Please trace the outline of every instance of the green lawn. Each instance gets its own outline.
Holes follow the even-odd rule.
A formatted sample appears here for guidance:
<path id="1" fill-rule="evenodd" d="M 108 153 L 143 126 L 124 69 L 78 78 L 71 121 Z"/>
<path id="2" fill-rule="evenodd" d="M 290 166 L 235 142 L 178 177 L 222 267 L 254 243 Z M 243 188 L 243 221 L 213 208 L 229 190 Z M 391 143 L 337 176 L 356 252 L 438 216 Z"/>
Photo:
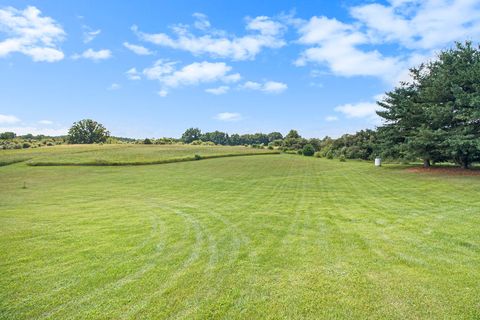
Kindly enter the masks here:
<path id="1" fill-rule="evenodd" d="M 0 319 L 17 319 L 107 318 L 114 319 L 146 318 L 303 319 L 334 318 L 357 319 L 479 319 L 480 313 L 480 177 L 422 174 L 409 173 L 399 166 L 374 167 L 371 163 L 310 158 L 294 155 L 263 155 L 257 156 L 224 158 L 148 166 L 103 167 L 32 167 L 20 162 L 0 168 Z"/>

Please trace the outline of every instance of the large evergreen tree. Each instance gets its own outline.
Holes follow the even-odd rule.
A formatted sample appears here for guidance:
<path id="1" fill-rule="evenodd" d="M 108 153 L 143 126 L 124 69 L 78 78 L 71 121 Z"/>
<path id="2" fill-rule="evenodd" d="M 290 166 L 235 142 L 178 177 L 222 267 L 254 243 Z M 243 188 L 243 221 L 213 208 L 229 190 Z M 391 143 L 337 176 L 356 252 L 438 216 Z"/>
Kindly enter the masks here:
<path id="1" fill-rule="evenodd" d="M 464 168 L 468 167 L 472 162 L 480 160 L 480 48 L 473 46 L 471 42 L 457 43 L 455 48 L 441 52 L 437 60 L 428 64 L 420 71 L 422 84 L 420 91 L 429 111 L 428 116 L 433 126 L 443 138 L 443 147 L 447 155 Z"/>
<path id="2" fill-rule="evenodd" d="M 480 48 L 474 48 L 470 42 L 465 43 L 457 43 L 455 48 L 443 51 L 439 54 L 438 59 L 411 70 L 413 81 L 409 83 L 404 83 L 387 94 L 385 99 L 378 104 L 384 109 L 376 113 L 387 121 L 381 130 L 385 145 L 397 150 L 405 156 L 423 158 L 425 166 L 429 166 L 430 161 L 442 161 L 450 158 L 466 169 L 472 162 L 480 160 Z"/>

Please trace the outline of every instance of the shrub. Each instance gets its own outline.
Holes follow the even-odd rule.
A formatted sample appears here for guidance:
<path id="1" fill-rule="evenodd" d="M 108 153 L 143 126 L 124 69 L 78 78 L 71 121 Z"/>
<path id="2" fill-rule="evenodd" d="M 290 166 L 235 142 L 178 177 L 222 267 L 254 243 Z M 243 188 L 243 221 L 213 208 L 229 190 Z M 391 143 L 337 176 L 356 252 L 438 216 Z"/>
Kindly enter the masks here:
<path id="1" fill-rule="evenodd" d="M 23 148 L 30 148 L 31 146 L 31 144 L 27 142 L 23 142 L 22 147 Z"/>
<path id="2" fill-rule="evenodd" d="M 303 154 L 303 151 L 302 150 L 298 150 L 297 149 L 296 154 L 301 155 Z"/>
<path id="3" fill-rule="evenodd" d="M 269 145 L 268 148 L 269 150 L 273 150 L 274 149 L 272 145 Z"/>
<path id="4" fill-rule="evenodd" d="M 202 141 L 200 140 L 195 140 L 190 143 L 192 145 L 201 145 L 202 143 Z"/>
<path id="5" fill-rule="evenodd" d="M 195 160 L 201 160 L 202 158 L 199 154 L 195 154 L 194 156 Z"/>
<path id="6" fill-rule="evenodd" d="M 340 163 L 341 162 L 345 162 L 346 160 L 346 158 L 344 154 L 341 154 L 339 158 Z"/>
<path id="7" fill-rule="evenodd" d="M 310 144 L 306 144 L 303 148 L 302 152 L 304 156 L 313 156 L 315 152 L 315 151 L 314 147 Z"/>
<path id="8" fill-rule="evenodd" d="M 330 149 L 326 154 L 326 158 L 329 159 L 333 159 L 334 156 L 332 151 Z"/>
<path id="9" fill-rule="evenodd" d="M 144 138 L 143 144 L 149 145 L 154 143 L 148 138 L 146 138 L 145 140 Z"/>
<path id="10" fill-rule="evenodd" d="M 322 156 L 321 152 L 318 152 L 318 151 L 314 153 L 314 157 L 319 158 L 323 157 Z"/>

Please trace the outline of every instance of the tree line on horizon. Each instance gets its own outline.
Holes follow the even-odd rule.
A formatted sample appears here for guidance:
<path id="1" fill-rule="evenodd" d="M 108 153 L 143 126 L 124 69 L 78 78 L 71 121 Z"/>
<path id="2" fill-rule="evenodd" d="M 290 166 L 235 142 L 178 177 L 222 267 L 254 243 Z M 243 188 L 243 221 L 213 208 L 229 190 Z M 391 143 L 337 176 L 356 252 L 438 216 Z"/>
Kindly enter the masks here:
<path id="1" fill-rule="evenodd" d="M 462 43 L 456 43 L 454 48 L 441 51 L 436 59 L 411 69 L 411 81 L 403 82 L 391 91 L 386 93 L 385 98 L 377 102 L 381 109 L 376 113 L 384 120 L 384 124 L 374 130 L 362 130 L 354 134 L 346 134 L 336 139 L 328 137 L 305 139 L 293 128 L 284 136 L 279 132 L 246 134 L 229 134 L 221 131 L 203 132 L 198 128 L 188 128 L 180 138 L 136 139 L 113 137 L 103 125 L 91 119 L 85 119 L 74 123 L 66 137 L 53 137 L 25 135 L 19 138 L 12 132 L 0 133 L 0 148 L 4 149 L 33 147 L 66 143 L 118 143 L 171 144 L 175 143 L 225 145 L 237 146 L 242 145 L 258 148 L 275 148 L 287 152 L 294 152 L 321 157 L 347 159 L 372 159 L 378 156 L 391 160 L 410 161 L 422 160 L 425 167 L 442 162 L 453 162 L 465 168 L 469 168 L 473 162 L 480 162 L 480 47 L 474 47 L 470 41 Z"/>

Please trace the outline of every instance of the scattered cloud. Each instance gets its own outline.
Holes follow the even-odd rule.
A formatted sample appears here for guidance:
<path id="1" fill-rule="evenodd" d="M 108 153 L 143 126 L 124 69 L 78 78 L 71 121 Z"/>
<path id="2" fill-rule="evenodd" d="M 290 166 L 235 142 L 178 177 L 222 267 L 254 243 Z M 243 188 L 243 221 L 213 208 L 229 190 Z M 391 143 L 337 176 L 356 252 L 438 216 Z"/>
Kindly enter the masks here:
<path id="1" fill-rule="evenodd" d="M 285 83 L 272 81 L 267 81 L 263 86 L 262 92 L 263 91 L 269 93 L 280 93 L 286 90 L 288 87 Z"/>
<path id="2" fill-rule="evenodd" d="M 203 31 L 208 29 L 212 26 L 211 25 L 208 19 L 208 18 L 205 14 L 201 13 L 194 13 L 192 16 L 196 19 L 194 23 L 194 27 L 200 30 L 204 30 Z"/>
<path id="3" fill-rule="evenodd" d="M 333 122 L 338 120 L 338 117 L 336 116 L 327 116 L 325 119 L 325 121 L 329 122 Z"/>
<path id="4" fill-rule="evenodd" d="M 25 10 L 20 10 L 10 7 L 0 9 L 0 33 L 6 34 L 4 40 L 0 42 L 0 57 L 5 57 L 12 53 L 18 52 L 31 57 L 33 61 L 55 62 L 64 59 L 64 54 L 57 45 L 65 38 L 66 34 L 62 28 L 54 19 L 41 15 L 41 11 L 33 6 L 28 6 Z"/>
<path id="5" fill-rule="evenodd" d="M 53 121 L 47 120 L 42 120 L 38 121 L 39 124 L 48 125 L 52 125 L 53 123 Z"/>
<path id="6" fill-rule="evenodd" d="M 20 120 L 20 119 L 15 116 L 11 115 L 6 115 L 0 114 L 0 124 L 13 124 L 21 121 Z"/>
<path id="7" fill-rule="evenodd" d="M 324 17 L 312 17 L 309 21 L 299 28 L 300 37 L 299 43 L 313 46 L 303 51 L 300 57 L 294 62 L 298 66 L 303 66 L 310 62 L 321 64 L 326 64 L 333 74 L 344 76 L 374 76 L 389 79 L 400 71 L 398 58 L 392 57 L 385 57 L 379 52 L 375 50 L 365 51 L 358 48 L 360 46 L 368 43 L 369 40 L 367 36 L 358 30 L 356 26 L 343 23 L 335 19 L 331 19 Z"/>
<path id="8" fill-rule="evenodd" d="M 210 30 L 211 25 L 206 15 L 199 13 L 194 13 L 196 20 L 194 24 L 195 28 L 208 33 L 201 35 L 197 35 L 191 32 L 189 26 L 181 25 L 172 26 L 173 36 L 163 33 L 148 33 L 140 31 L 136 25 L 132 26 L 132 30 L 141 40 L 152 43 L 157 45 L 190 52 L 195 55 L 208 55 L 215 58 L 228 58 L 234 60 L 252 60 L 265 48 L 278 48 L 283 47 L 286 43 L 283 39 L 283 35 L 285 28 L 280 22 L 276 21 L 269 17 L 261 16 L 254 18 L 248 18 L 246 26 L 247 34 L 243 36 L 232 36 L 221 30 Z"/>
<path id="9" fill-rule="evenodd" d="M 379 94 L 372 97 L 371 101 L 366 101 L 350 104 L 346 104 L 338 106 L 334 110 L 343 114 L 348 118 L 365 118 L 371 122 L 375 124 L 381 124 L 381 118 L 375 113 L 382 108 L 375 102 L 381 100 L 386 96 L 383 94 Z"/>
<path id="10" fill-rule="evenodd" d="M 147 79 L 154 80 L 158 80 L 162 77 L 169 74 L 173 73 L 175 70 L 175 65 L 178 63 L 166 60 L 161 59 L 156 61 L 152 67 L 146 68 L 143 70 L 143 74 L 145 75 Z"/>
<path id="11" fill-rule="evenodd" d="M 308 20 L 296 19 L 294 24 L 299 34 L 297 43 L 308 46 L 294 63 L 298 66 L 313 64 L 324 66 L 334 75 L 347 77 L 356 76 L 371 76 L 380 78 L 391 84 L 396 84 L 401 80 L 408 80 L 408 68 L 435 57 L 435 53 L 456 41 L 462 41 L 466 39 L 478 39 L 480 35 L 480 7 L 477 1 L 461 0 L 442 1 L 434 0 L 419 1 L 415 0 L 392 0 L 385 3 L 368 3 L 350 7 L 349 12 L 354 21 L 347 23 L 323 16 L 314 16 Z M 381 52 L 388 45 L 396 46 L 395 53 L 389 56 Z"/>
<path id="12" fill-rule="evenodd" d="M 139 72 L 138 72 L 136 68 L 130 68 L 126 73 L 128 79 L 133 80 L 141 80 L 141 76 Z"/>
<path id="13" fill-rule="evenodd" d="M 243 84 L 244 85 L 239 86 L 244 89 L 253 90 L 260 90 L 264 87 L 260 83 L 251 81 L 248 81 Z"/>
<path id="14" fill-rule="evenodd" d="M 248 22 L 246 28 L 248 30 L 258 31 L 262 35 L 276 37 L 283 34 L 286 28 L 283 24 L 277 21 L 272 20 L 269 16 L 259 16 L 253 19 L 249 18 L 247 20 Z"/>
<path id="15" fill-rule="evenodd" d="M 261 91 L 267 93 L 278 94 L 284 91 L 288 88 L 287 84 L 280 82 L 273 81 L 269 81 L 262 83 L 252 81 L 248 81 L 246 82 L 240 86 L 241 89 L 252 90 Z"/>
<path id="16" fill-rule="evenodd" d="M 231 83 L 238 82 L 241 78 L 240 74 L 236 73 L 231 73 L 232 67 L 222 62 L 213 63 L 205 61 L 201 62 L 197 62 L 178 68 L 177 67 L 178 62 L 174 62 L 163 60 L 158 60 L 152 67 L 144 69 L 143 73 L 147 79 L 159 81 L 162 86 L 161 96 L 166 96 L 169 88 L 175 88 L 185 86 L 195 86 L 200 84 L 220 82 L 225 83 Z"/>
<path id="17" fill-rule="evenodd" d="M 83 58 L 84 59 L 88 59 L 92 60 L 96 62 L 108 59 L 112 57 L 112 55 L 111 51 L 107 49 L 103 49 L 96 51 L 90 48 L 81 53 L 82 54 L 75 54 L 71 57 L 75 60 Z"/>
<path id="18" fill-rule="evenodd" d="M 101 30 L 100 29 L 96 30 L 92 30 L 91 28 L 87 26 L 83 26 L 84 31 L 83 34 L 83 42 L 86 44 L 94 40 L 101 32 Z"/>
<path id="19" fill-rule="evenodd" d="M 216 95 L 220 95 L 224 94 L 228 92 L 230 88 L 229 86 L 220 86 L 216 88 L 210 88 L 205 90 L 205 92 L 210 93 Z"/>
<path id="20" fill-rule="evenodd" d="M 378 105 L 376 103 L 372 102 L 358 102 L 360 103 L 351 104 L 347 104 L 341 105 L 336 107 L 335 110 L 344 114 L 349 118 L 362 118 L 371 116 L 375 115 L 375 111 L 378 109 Z"/>
<path id="21" fill-rule="evenodd" d="M 117 83 L 113 83 L 107 88 L 110 92 L 111 91 L 119 90 L 121 87 L 121 85 Z"/>
<path id="22" fill-rule="evenodd" d="M 151 55 L 154 53 L 151 51 L 147 48 L 140 45 L 131 44 L 127 42 L 124 42 L 123 45 L 125 47 L 133 52 L 138 55 Z"/>
<path id="23" fill-rule="evenodd" d="M 162 97 L 166 97 L 168 95 L 168 91 L 164 89 L 162 89 L 158 91 L 158 95 Z"/>
<path id="24" fill-rule="evenodd" d="M 216 115 L 215 118 L 216 120 L 230 122 L 238 121 L 242 120 L 242 117 L 240 113 L 223 112 Z"/>
<path id="25" fill-rule="evenodd" d="M 480 35 L 480 7 L 478 1 L 458 0 L 449 1 L 427 0 L 425 1 L 391 1 L 387 4 L 373 3 L 352 7 L 350 11 L 351 15 L 366 27 L 370 36 L 375 40 L 383 42 L 399 42 L 402 46 L 412 49 L 422 49 L 429 50 L 443 47 L 455 41 L 467 39 L 477 39 Z"/>

